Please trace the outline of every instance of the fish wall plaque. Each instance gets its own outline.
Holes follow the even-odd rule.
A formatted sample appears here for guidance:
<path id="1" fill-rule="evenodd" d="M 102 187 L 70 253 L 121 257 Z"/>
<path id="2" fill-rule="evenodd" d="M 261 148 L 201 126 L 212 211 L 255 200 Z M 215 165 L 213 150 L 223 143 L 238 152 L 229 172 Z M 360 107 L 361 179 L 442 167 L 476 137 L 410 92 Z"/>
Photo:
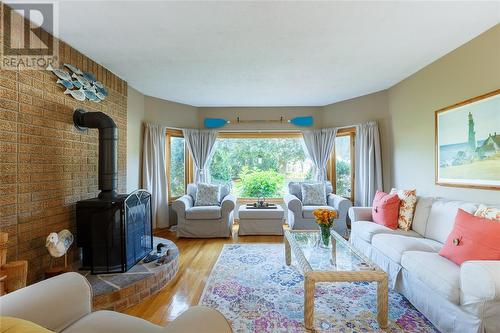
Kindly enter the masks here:
<path id="1" fill-rule="evenodd" d="M 99 102 L 105 99 L 108 95 L 108 91 L 102 82 L 98 81 L 93 73 L 81 70 L 73 65 L 65 63 L 61 69 L 50 66 L 46 69 L 50 71 L 59 79 L 55 82 L 65 89 L 63 94 L 68 94 L 79 101 L 89 100 L 95 102 Z"/>

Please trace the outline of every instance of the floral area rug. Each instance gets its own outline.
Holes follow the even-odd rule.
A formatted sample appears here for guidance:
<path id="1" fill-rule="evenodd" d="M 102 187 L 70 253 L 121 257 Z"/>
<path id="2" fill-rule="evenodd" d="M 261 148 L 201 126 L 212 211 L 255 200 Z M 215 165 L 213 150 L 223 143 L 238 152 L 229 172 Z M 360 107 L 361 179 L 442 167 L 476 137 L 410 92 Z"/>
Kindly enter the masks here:
<path id="1" fill-rule="evenodd" d="M 285 265 L 284 244 L 232 244 L 225 245 L 210 275 L 199 303 L 220 310 L 232 324 L 234 332 L 306 332 L 303 323 L 303 276 L 294 261 L 290 267 Z M 438 332 L 436 328 L 401 295 L 393 291 L 389 291 L 389 327 L 384 330 L 379 328 L 376 318 L 376 283 L 359 282 L 357 283 L 320 283 L 316 284 L 315 299 L 314 326 L 316 331 L 323 332 Z"/>

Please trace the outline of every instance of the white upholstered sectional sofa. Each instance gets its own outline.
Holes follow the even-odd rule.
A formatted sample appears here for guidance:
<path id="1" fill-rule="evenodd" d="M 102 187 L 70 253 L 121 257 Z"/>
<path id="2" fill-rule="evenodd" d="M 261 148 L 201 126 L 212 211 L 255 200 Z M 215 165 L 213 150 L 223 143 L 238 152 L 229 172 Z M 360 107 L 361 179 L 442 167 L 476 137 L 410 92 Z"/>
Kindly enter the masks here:
<path id="1" fill-rule="evenodd" d="M 393 230 L 372 222 L 371 207 L 353 207 L 348 211 L 352 224 L 350 242 L 389 274 L 390 287 L 401 293 L 442 332 L 465 333 L 485 332 L 489 333 L 500 332 L 500 261 L 468 261 L 459 266 L 438 254 L 453 227 L 458 207 L 473 214 L 479 205 L 471 202 L 455 201 L 429 197 L 420 197 L 417 202 L 411 231 Z"/>

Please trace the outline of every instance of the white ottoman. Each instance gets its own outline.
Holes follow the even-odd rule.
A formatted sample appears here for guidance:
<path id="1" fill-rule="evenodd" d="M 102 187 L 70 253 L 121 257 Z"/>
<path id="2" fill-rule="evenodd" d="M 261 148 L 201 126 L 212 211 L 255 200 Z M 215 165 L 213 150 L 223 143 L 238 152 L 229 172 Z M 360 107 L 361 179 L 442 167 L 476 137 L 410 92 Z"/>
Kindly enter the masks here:
<path id="1" fill-rule="evenodd" d="M 276 209 L 248 209 L 245 204 L 239 207 L 239 228 L 238 235 L 283 235 L 284 211 L 282 207 L 278 205 Z"/>

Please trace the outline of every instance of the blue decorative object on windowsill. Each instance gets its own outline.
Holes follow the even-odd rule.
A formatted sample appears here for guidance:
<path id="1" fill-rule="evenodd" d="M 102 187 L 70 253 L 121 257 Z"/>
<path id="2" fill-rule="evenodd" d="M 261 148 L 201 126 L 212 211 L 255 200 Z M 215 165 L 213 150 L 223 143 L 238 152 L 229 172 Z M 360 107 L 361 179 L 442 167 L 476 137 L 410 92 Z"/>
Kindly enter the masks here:
<path id="1" fill-rule="evenodd" d="M 82 71 L 74 65 L 68 64 L 64 64 L 63 69 L 48 67 L 47 70 L 52 71 L 52 73 L 58 77 L 56 83 L 65 88 L 64 93 L 70 95 L 78 101 L 83 101 L 87 100 L 95 102 L 103 101 L 108 95 L 108 91 L 104 85 L 99 81 L 98 81 L 93 73 Z"/>

